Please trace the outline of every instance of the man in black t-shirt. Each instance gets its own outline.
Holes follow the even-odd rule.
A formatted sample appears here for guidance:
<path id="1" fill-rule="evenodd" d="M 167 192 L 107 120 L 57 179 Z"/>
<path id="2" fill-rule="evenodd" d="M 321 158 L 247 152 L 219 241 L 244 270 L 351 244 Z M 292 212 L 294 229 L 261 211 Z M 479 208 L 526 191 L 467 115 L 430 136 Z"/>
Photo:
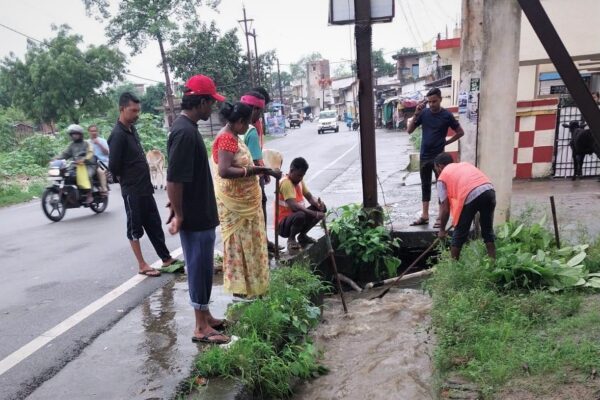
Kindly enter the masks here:
<path id="1" fill-rule="evenodd" d="M 452 113 L 441 107 L 441 91 L 437 88 L 433 88 L 426 94 L 426 100 L 420 103 L 417 107 L 414 116 L 408 120 L 407 130 L 410 135 L 418 126 L 422 126 L 422 137 L 420 153 L 420 172 L 422 195 L 422 215 L 410 225 L 427 225 L 429 222 L 429 205 L 431 194 L 432 173 L 434 173 L 434 160 L 438 154 L 444 152 L 445 146 L 458 140 L 464 135 L 464 132 L 455 118 Z M 452 128 L 456 134 L 449 139 L 446 139 L 448 128 Z M 439 219 L 434 226 L 434 228 L 439 228 Z M 429 103 L 429 108 L 424 107 Z"/>
<path id="2" fill-rule="evenodd" d="M 146 232 L 156 252 L 163 262 L 162 266 L 165 267 L 181 261 L 172 258 L 166 244 L 160 216 L 153 195 L 154 191 L 150 178 L 149 168 L 135 125 L 140 113 L 140 99 L 128 92 L 124 92 L 119 98 L 119 118 L 109 137 L 108 142 L 111 150 L 109 154 L 109 170 L 119 181 L 126 211 L 127 223 L 127 235 L 133 252 L 138 262 L 138 273 L 153 277 L 160 276 L 160 271 L 152 268 L 144 259 L 139 241 Z"/>
<path id="3" fill-rule="evenodd" d="M 190 298 L 195 315 L 195 328 L 192 341 L 214 344 L 229 343 L 229 338 L 216 330 L 224 327 L 224 320 L 215 319 L 210 312 L 209 305 L 212 287 L 215 237 L 215 228 L 219 225 L 218 214 L 211 172 L 209 166 L 207 151 L 197 125 L 197 120 L 207 120 L 210 116 L 215 101 L 223 101 L 224 97 L 218 94 L 214 82 L 204 75 L 196 75 L 189 79 L 186 83 L 181 105 L 182 111 L 173 123 L 167 145 L 169 163 L 167 173 L 167 189 L 171 210 L 169 233 L 174 234 L 179 233 L 186 263 Z"/>

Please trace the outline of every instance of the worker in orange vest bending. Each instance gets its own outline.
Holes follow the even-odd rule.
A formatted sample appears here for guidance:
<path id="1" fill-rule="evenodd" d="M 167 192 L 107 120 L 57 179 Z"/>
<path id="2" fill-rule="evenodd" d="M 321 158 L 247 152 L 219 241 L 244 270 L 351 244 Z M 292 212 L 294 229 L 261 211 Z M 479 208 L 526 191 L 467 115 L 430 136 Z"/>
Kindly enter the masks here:
<path id="1" fill-rule="evenodd" d="M 466 162 L 454 163 L 451 155 L 447 153 L 441 153 L 434 159 L 434 167 L 438 175 L 437 189 L 440 202 L 440 217 L 441 223 L 438 237 L 442 238 L 447 236 L 446 227 L 450 215 L 455 228 L 452 238 L 451 247 L 451 256 L 458 261 L 462 247 L 467 240 L 472 222 L 476 213 L 480 213 L 481 232 L 489 258 L 495 258 L 496 250 L 494 242 L 493 219 L 496 202 L 494 187 L 487 176 L 472 164 Z"/>
<path id="2" fill-rule="evenodd" d="M 289 172 L 280 182 L 279 198 L 274 206 L 279 207 L 279 216 L 277 222 L 279 229 L 279 235 L 288 239 L 288 252 L 294 253 L 301 249 L 301 247 L 312 243 L 316 243 L 316 241 L 308 236 L 307 232 L 318 223 L 321 219 L 325 217 L 326 208 L 324 203 L 319 199 L 315 199 L 309 191 L 303 180 L 305 174 L 308 168 L 308 163 L 304 158 L 299 157 L 292 160 Z M 308 208 L 305 204 L 305 199 L 311 204 Z"/>

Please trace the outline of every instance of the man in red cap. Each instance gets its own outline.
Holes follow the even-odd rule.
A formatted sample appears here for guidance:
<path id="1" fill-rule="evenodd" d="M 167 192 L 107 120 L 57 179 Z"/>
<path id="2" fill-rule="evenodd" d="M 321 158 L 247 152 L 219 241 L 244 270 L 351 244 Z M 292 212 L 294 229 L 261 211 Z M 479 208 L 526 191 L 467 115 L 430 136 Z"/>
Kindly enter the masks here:
<path id="1" fill-rule="evenodd" d="M 197 125 L 198 120 L 207 120 L 211 115 L 214 103 L 225 99 L 222 95 L 218 94 L 214 82 L 209 77 L 202 75 L 195 75 L 186 82 L 181 105 L 182 111 L 173 123 L 167 145 L 169 160 L 167 175 L 167 191 L 172 212 L 168 222 L 171 235 L 179 233 L 187 268 L 187 273 L 190 299 L 195 315 L 195 329 L 191 341 L 213 344 L 221 344 L 228 343 L 230 339 L 219 331 L 224 325 L 224 320 L 214 318 L 210 312 L 209 305 L 212 287 L 215 238 L 215 228 L 219 225 L 218 214 L 212 178 L 208 161 L 207 151 Z"/>

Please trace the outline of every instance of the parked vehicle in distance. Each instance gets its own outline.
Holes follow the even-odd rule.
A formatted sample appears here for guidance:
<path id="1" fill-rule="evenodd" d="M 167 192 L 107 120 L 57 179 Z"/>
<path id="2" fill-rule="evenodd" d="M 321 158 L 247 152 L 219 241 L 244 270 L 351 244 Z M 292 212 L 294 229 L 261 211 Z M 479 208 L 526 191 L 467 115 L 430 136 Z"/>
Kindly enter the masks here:
<path id="1" fill-rule="evenodd" d="M 318 122 L 318 135 L 328 130 L 331 130 L 335 132 L 339 132 L 338 120 L 336 111 L 332 110 L 324 110 L 320 112 Z"/>
<path id="2" fill-rule="evenodd" d="M 296 127 L 300 128 L 302 123 L 302 120 L 299 114 L 300 113 L 290 113 L 288 117 L 290 128 Z"/>

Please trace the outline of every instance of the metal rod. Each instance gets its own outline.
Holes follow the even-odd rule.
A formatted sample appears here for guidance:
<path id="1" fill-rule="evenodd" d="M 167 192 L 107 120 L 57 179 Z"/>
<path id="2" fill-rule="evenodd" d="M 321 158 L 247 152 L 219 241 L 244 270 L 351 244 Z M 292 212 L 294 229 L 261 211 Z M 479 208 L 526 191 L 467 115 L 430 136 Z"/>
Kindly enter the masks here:
<path id="1" fill-rule="evenodd" d="M 600 157 L 600 111 L 593 99 L 590 91 L 583 80 L 579 71 L 548 16 L 544 8 L 539 0 L 517 0 L 539 39 L 560 75 L 570 94 L 580 110 L 583 117 L 588 124 L 595 142 L 594 151 Z"/>
<path id="2" fill-rule="evenodd" d="M 555 237 L 557 248 L 561 248 L 559 234 L 557 219 L 557 217 L 555 205 L 554 196 L 550 196 L 551 209 L 552 213 L 554 229 Z"/>
<path id="3" fill-rule="evenodd" d="M 275 198 L 274 202 L 275 206 L 275 215 L 274 228 L 275 236 L 274 240 L 275 254 L 275 259 L 279 261 L 279 228 L 278 224 L 279 216 L 279 193 L 280 189 L 279 188 L 280 178 L 276 178 L 275 183 Z"/>
<path id="4" fill-rule="evenodd" d="M 378 295 L 370 299 L 372 300 L 384 297 L 394 285 L 401 281 L 401 280 L 407 273 L 409 271 L 415 266 L 439 243 L 440 239 L 438 236 L 426 250 L 424 250 L 418 258 L 413 261 L 413 263 L 394 280 L 391 285 Z"/>
<path id="5" fill-rule="evenodd" d="M 342 289 L 338 273 L 337 266 L 335 259 L 334 253 L 326 223 L 326 219 L 325 217 L 321 220 L 321 224 L 325 234 L 328 251 L 334 274 L 338 291 L 339 291 L 343 307 L 344 313 L 347 314 L 348 312 L 347 306 L 345 300 L 344 293 Z"/>

